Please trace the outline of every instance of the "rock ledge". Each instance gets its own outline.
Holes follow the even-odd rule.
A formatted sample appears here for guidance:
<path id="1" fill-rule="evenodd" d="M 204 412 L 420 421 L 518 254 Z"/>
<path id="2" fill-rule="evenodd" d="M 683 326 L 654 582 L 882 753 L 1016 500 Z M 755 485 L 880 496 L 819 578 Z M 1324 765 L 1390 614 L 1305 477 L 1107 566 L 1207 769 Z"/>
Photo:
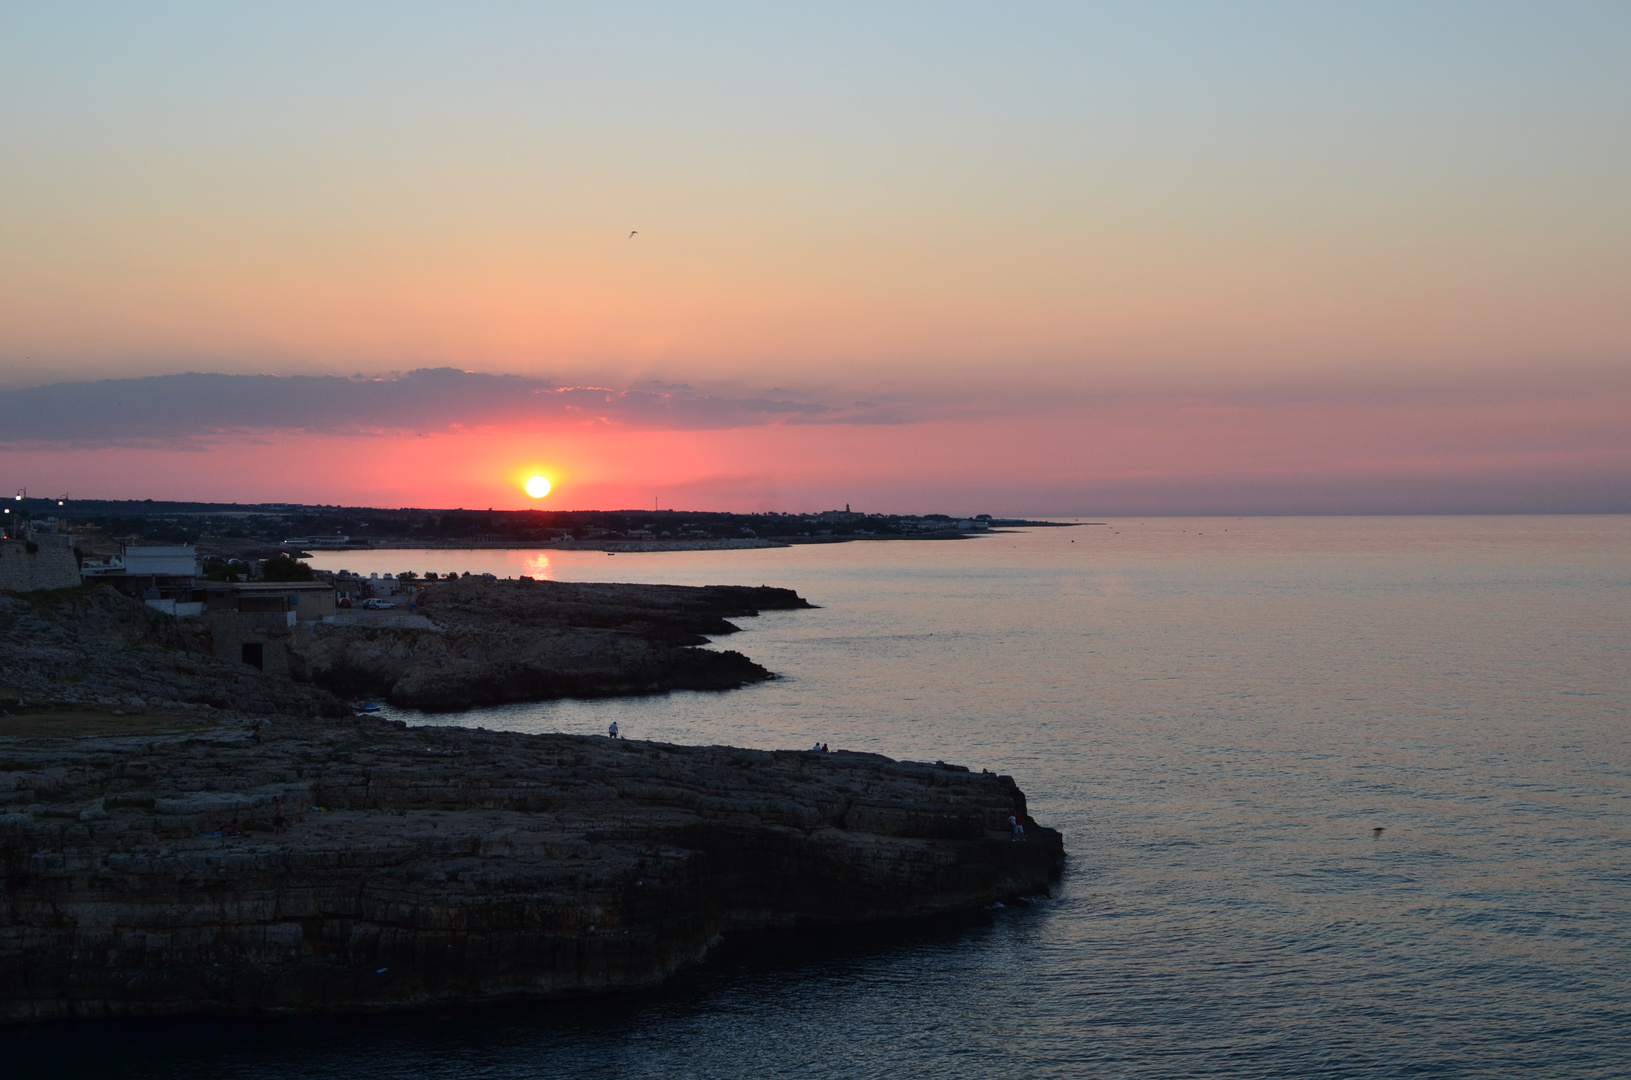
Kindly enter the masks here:
<path id="1" fill-rule="evenodd" d="M 651 985 L 702 956 L 724 934 L 745 929 L 845 924 L 956 912 L 1043 890 L 1064 860 L 1060 834 L 1027 821 L 1028 842 L 1010 842 L 1007 815 L 1025 812 L 1025 798 L 1010 777 L 850 753 L 776 752 L 400 725 L 373 719 L 282 719 L 261 722 L 265 742 L 252 742 L 241 719 L 139 735 L 0 739 L 0 1022 L 83 1016 L 366 1009 L 512 994 L 572 995 Z M 274 798 L 287 805 L 288 833 L 268 831 Z M 249 830 L 246 837 L 206 836 L 234 816 Z"/>

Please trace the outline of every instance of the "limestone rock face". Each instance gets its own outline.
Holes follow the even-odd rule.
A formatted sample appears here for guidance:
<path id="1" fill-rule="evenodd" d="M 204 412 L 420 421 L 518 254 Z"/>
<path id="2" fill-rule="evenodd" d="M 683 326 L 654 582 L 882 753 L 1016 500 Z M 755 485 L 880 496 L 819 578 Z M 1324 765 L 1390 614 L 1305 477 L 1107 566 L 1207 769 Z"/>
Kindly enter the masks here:
<path id="1" fill-rule="evenodd" d="M 720 586 L 698 587 L 462 580 L 425 589 L 421 608 L 435 622 L 432 629 L 304 624 L 280 633 L 279 648 L 287 647 L 289 677 L 214 656 L 206 622 L 169 617 L 108 588 L 23 598 L 0 595 L 0 644 L 0 699 L 16 696 L 120 706 L 138 700 L 173 709 L 200 705 L 250 713 L 341 716 L 349 710 L 337 696 L 383 696 L 395 704 L 435 711 L 511 701 L 654 693 L 677 689 L 724 690 L 771 677 L 771 673 L 737 651 L 696 648 L 712 636 L 736 631 L 729 618 L 811 606 L 789 589 Z"/>
<path id="2" fill-rule="evenodd" d="M 702 955 L 723 933 L 752 928 L 835 925 L 965 910 L 1044 889 L 1064 858 L 1059 834 L 1028 821 L 1026 843 L 1009 839 L 1008 815 L 1024 815 L 1024 797 L 1011 778 L 851 753 L 774 752 L 430 727 L 407 729 L 381 720 L 278 719 L 264 724 L 265 743 L 251 742 L 241 721 L 148 736 L 0 740 L 0 1020 L 227 1011 L 369 1008 L 516 993 L 569 995 L 651 984 Z M 290 819 L 285 836 L 265 832 L 279 796 Z M 235 816 L 250 831 L 246 837 L 204 836 Z"/>
<path id="3" fill-rule="evenodd" d="M 290 657 L 299 681 L 212 656 L 207 626 L 159 614 L 106 588 L 0 599 L 0 1021 L 86 1016 L 369 1008 L 517 993 L 570 995 L 651 984 L 699 957 L 723 934 L 746 929 L 853 923 L 956 911 L 1043 889 L 1064 858 L 1059 834 L 1027 822 L 1028 842 L 1011 843 L 1006 820 L 1025 803 L 1011 778 L 847 753 L 769 752 L 423 727 L 355 717 L 332 692 L 384 691 L 400 702 L 441 708 L 526 697 L 730 686 L 768 674 L 742 656 L 693 647 L 741 614 L 808 605 L 787 590 L 457 581 L 424 595 L 435 630 L 298 629 Z M 279 798 L 290 823 L 282 836 L 269 828 Z M 235 819 L 248 835 L 219 835 Z"/>
<path id="4" fill-rule="evenodd" d="M 699 649 L 709 636 L 736 632 L 729 618 L 755 615 L 761 610 L 809 607 L 792 590 L 727 586 L 695 587 L 460 579 L 425 589 L 419 609 L 433 620 L 435 629 L 412 630 L 314 624 L 298 628 L 289 646 L 292 674 L 343 695 L 378 695 L 400 705 L 434 711 L 511 701 L 651 693 L 674 689 L 720 690 L 771 677 L 771 673 L 738 652 Z"/>
<path id="5" fill-rule="evenodd" d="M 33 541 L 0 541 L 0 590 L 22 592 L 71 588 L 81 584 L 78 563 L 67 535 L 43 534 Z"/>
<path id="6" fill-rule="evenodd" d="M 350 710 L 327 690 L 269 676 L 247 665 L 213 658 L 198 620 L 178 620 L 103 586 L 90 590 L 25 598 L 0 595 L 0 700 L 47 700 L 61 704 L 85 704 L 136 712 L 206 708 L 267 715 L 282 714 L 340 717 Z"/>

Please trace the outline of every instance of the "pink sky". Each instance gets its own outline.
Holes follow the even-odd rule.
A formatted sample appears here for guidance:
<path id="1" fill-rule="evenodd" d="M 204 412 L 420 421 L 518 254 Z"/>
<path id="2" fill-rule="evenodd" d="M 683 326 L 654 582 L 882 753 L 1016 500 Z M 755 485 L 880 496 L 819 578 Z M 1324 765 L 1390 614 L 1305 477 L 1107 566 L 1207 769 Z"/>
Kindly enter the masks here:
<path id="1" fill-rule="evenodd" d="M 593 13 L 376 16 L 318 11 L 109 14 L 94 25 L 46 9 L 0 13 L 0 483 L 90 496 L 519 507 L 526 473 L 549 473 L 552 506 L 813 509 L 846 502 L 878 510 L 1054 514 L 1631 509 L 1631 92 L 1617 51 L 1628 19 L 1611 9 L 1291 12 L 1259 10 L 946 11 L 931 25 L 904 9 L 690 13 L 639 6 Z M 476 379 L 469 394 L 394 373 L 445 368 L 529 379 L 513 399 Z M 370 397 L 291 376 L 382 378 L 401 393 Z M 240 384 L 140 381 L 188 372 L 285 378 Z M 588 390 L 607 388 L 617 407 L 584 411 Z"/>
<path id="2" fill-rule="evenodd" d="M 1617 509 L 1631 465 L 1626 435 L 1627 394 L 1611 387 L 1594 395 L 1529 389 L 1477 399 L 1454 393 L 1399 395 L 1350 392 L 1322 400 L 1118 395 L 1092 399 L 1057 391 L 1055 401 L 1001 402 L 988 412 L 977 401 L 895 401 L 886 422 L 674 423 L 619 415 L 527 417 L 498 404 L 483 422 L 337 431 L 308 414 L 308 426 L 223 431 L 127 433 L 100 417 L 101 432 L 74 432 L 54 419 L 47 425 L 62 441 L 32 438 L 7 451 L 7 467 L 34 478 L 31 491 L 81 496 L 315 502 L 382 505 L 609 508 L 651 505 L 692 509 L 809 510 L 850 503 L 867 510 L 1054 515 L 1172 512 L 1395 512 Z M 530 501 L 520 486 L 535 473 L 550 477 L 555 489 L 544 503 Z"/>

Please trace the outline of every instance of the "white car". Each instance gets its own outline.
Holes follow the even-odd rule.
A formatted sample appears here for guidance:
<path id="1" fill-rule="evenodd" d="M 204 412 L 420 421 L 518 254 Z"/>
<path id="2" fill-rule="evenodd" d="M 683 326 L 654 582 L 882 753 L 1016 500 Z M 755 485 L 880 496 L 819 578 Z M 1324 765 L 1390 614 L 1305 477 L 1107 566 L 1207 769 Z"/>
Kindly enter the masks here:
<path id="1" fill-rule="evenodd" d="M 367 609 L 378 610 L 391 610 L 395 606 L 387 600 L 380 598 L 370 598 L 362 601 L 360 606 Z"/>

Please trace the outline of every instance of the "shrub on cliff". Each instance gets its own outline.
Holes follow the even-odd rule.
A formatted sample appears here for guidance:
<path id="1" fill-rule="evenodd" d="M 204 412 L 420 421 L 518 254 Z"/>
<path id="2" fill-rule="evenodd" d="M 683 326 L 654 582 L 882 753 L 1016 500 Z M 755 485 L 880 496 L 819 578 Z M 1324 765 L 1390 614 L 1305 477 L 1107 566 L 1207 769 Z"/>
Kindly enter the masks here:
<path id="1" fill-rule="evenodd" d="M 263 562 L 261 569 L 262 580 L 272 582 L 314 581 L 314 573 L 309 564 L 295 559 L 286 553 L 281 553 Z"/>

